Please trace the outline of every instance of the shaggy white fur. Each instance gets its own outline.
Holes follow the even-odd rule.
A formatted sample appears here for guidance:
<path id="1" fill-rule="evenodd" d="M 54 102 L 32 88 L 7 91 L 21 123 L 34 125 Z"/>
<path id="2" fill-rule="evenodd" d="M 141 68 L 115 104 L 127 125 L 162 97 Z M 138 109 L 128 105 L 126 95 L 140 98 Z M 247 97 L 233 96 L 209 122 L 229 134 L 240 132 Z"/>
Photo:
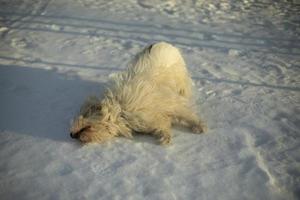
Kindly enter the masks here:
<path id="1" fill-rule="evenodd" d="M 111 86 L 106 91 L 102 100 L 95 97 L 90 97 L 81 108 L 79 116 L 73 123 L 71 129 L 71 138 L 77 138 L 83 143 L 92 142 L 102 142 L 118 136 L 132 137 L 132 133 L 147 133 L 152 134 L 158 137 L 161 144 L 169 144 L 171 141 L 171 134 L 170 130 L 172 124 L 180 124 L 189 128 L 196 133 L 201 133 L 206 129 L 204 125 L 193 111 L 190 104 L 192 81 L 188 73 L 183 59 L 179 50 L 170 44 L 164 42 L 160 42 L 147 47 L 140 53 L 136 57 L 129 65 L 126 71 L 119 73 L 113 78 Z"/>

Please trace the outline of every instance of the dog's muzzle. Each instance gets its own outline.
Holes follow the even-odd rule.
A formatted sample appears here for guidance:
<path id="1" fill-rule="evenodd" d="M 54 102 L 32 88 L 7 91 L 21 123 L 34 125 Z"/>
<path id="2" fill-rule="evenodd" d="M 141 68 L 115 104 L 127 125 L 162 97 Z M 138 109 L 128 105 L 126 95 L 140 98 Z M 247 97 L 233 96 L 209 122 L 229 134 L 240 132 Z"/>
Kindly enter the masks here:
<path id="1" fill-rule="evenodd" d="M 76 133 L 70 132 L 70 137 L 74 139 L 78 139 L 83 132 L 88 130 L 92 127 L 91 126 L 87 126 L 81 129 L 77 132 Z"/>

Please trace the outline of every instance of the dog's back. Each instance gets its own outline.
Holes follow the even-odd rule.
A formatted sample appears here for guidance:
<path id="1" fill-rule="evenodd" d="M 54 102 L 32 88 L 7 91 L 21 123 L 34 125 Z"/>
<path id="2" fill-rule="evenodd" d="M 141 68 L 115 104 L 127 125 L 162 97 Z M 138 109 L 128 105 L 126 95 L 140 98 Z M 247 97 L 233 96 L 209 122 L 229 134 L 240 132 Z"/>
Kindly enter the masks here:
<path id="1" fill-rule="evenodd" d="M 127 72 L 129 76 L 142 76 L 147 79 L 151 79 L 156 84 L 170 87 L 175 92 L 187 98 L 191 97 L 191 85 L 192 81 L 187 71 L 185 63 L 183 58 L 179 50 L 175 47 L 170 44 L 164 42 L 160 42 L 152 45 L 144 49 L 129 66 L 128 70 Z"/>

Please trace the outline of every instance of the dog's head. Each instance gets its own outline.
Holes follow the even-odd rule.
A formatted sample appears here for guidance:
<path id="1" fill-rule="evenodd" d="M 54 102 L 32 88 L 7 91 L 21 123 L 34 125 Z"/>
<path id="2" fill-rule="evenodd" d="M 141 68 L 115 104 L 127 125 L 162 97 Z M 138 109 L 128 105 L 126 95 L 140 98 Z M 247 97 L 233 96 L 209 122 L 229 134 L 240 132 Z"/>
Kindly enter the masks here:
<path id="1" fill-rule="evenodd" d="M 96 97 L 92 97 L 94 96 L 88 98 L 82 106 L 80 110 L 80 115 L 72 122 L 70 130 L 70 134 L 71 138 L 77 139 L 84 143 L 96 142 L 100 143 L 108 140 L 112 138 L 118 134 L 117 126 L 115 117 L 113 117 L 112 112 L 108 108 L 107 103 L 104 101 L 102 102 Z"/>
<path id="2" fill-rule="evenodd" d="M 97 119 L 92 117 L 84 118 L 81 114 L 79 117 L 75 119 L 71 126 L 70 130 L 70 134 L 71 138 L 76 139 L 84 143 L 100 143 L 108 140 L 118 135 L 118 126 L 108 119 L 100 119 L 102 118 Z"/>

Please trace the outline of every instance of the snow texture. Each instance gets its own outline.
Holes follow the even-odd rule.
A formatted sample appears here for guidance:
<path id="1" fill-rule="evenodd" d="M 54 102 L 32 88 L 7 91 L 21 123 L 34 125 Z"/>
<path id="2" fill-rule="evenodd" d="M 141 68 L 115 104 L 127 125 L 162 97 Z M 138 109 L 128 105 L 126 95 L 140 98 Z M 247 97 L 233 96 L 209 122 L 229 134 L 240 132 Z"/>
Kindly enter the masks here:
<path id="1" fill-rule="evenodd" d="M 166 199 L 237 200 L 300 199 L 300 6 L 299 0 L 197 0 L 169 0 L 163 1 L 151 0 L 0 0 L 0 92 L 1 98 L 0 111 L 0 196 L 2 200 L 21 199 Z M 101 95 L 111 74 L 124 69 L 129 60 L 145 46 L 157 41 L 167 41 L 181 49 L 195 84 L 195 93 L 198 112 L 208 125 L 208 134 L 196 135 L 180 129 L 173 129 L 173 145 L 166 147 L 159 146 L 151 136 L 138 136 L 133 140 L 119 138 L 102 145 L 81 145 L 69 137 L 70 120 L 75 116 L 85 98 L 92 94 Z"/>

